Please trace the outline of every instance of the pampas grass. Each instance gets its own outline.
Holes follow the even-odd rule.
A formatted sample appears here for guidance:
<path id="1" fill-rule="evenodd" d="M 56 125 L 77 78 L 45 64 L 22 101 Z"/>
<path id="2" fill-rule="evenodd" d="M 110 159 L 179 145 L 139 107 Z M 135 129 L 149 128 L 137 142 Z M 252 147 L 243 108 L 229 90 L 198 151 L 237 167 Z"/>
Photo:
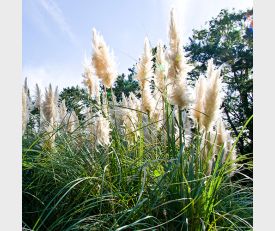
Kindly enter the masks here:
<path id="1" fill-rule="evenodd" d="M 207 81 L 207 86 L 205 91 L 204 104 L 204 110 L 205 114 L 203 117 L 202 123 L 206 131 L 210 130 L 212 126 L 216 121 L 217 118 L 220 113 L 221 100 L 221 87 L 220 70 L 212 70 L 212 63 L 211 60 L 208 64 L 208 69 L 207 71 L 209 75 L 208 74 Z"/>
<path id="2" fill-rule="evenodd" d="M 45 138 L 44 147 L 47 148 L 51 149 L 53 148 L 55 144 L 54 143 L 56 136 L 55 130 L 57 125 L 58 117 L 58 108 L 57 104 L 58 100 L 58 89 L 56 86 L 55 92 L 53 92 L 51 83 L 48 88 L 45 89 L 45 98 L 43 103 L 42 104 L 41 122 L 41 126 L 40 130 L 45 131 L 47 135 Z"/>
<path id="3" fill-rule="evenodd" d="M 48 89 L 45 90 L 45 99 L 42 105 L 42 108 L 43 116 L 48 123 L 53 124 L 57 119 L 57 104 L 56 106 L 58 96 L 55 94 L 54 93 L 52 89 L 52 85 L 50 84 Z M 55 93 L 57 92 L 56 90 Z"/>
<path id="4" fill-rule="evenodd" d="M 164 94 L 165 90 L 166 90 L 168 69 L 168 64 L 166 60 L 165 55 L 163 48 L 163 45 L 161 41 L 159 41 L 157 47 L 156 56 L 156 60 L 155 79 L 155 86 L 157 90 L 158 91 L 162 94 Z"/>
<path id="5" fill-rule="evenodd" d="M 111 132 L 109 121 L 105 118 L 103 116 L 100 112 L 96 118 L 95 129 L 94 133 L 96 138 L 96 145 L 100 145 L 107 146 L 110 144 L 110 130 Z"/>
<path id="6" fill-rule="evenodd" d="M 186 60 L 183 54 L 183 48 L 179 34 L 177 25 L 174 18 L 174 12 L 172 8 L 170 15 L 169 40 L 170 49 L 168 54 L 169 66 L 168 73 L 169 83 L 168 92 L 170 95 L 170 99 L 172 104 L 177 105 L 181 110 L 187 107 L 193 102 L 192 96 L 192 92 L 187 83 L 186 78 L 187 74 L 191 69 L 190 65 L 188 65 Z"/>
<path id="7" fill-rule="evenodd" d="M 149 41 L 147 37 L 144 40 L 144 49 L 143 54 L 140 59 L 139 63 L 137 65 L 137 78 L 139 82 L 141 90 L 142 91 L 146 86 L 150 84 L 151 79 L 153 75 L 153 71 L 152 68 L 153 64 L 152 59 L 153 58 L 152 55 L 150 48 Z"/>
<path id="8" fill-rule="evenodd" d="M 142 56 L 138 64 L 137 65 L 137 78 L 139 82 L 141 90 L 141 98 L 142 100 L 141 104 L 142 110 L 148 114 L 150 118 L 154 109 L 156 105 L 155 99 L 151 93 L 150 84 L 153 73 L 152 66 L 152 55 L 149 46 L 149 42 L 148 38 L 145 38 L 144 43 L 144 51 Z"/>
<path id="9" fill-rule="evenodd" d="M 67 112 L 68 110 L 66 106 L 65 100 L 62 100 L 62 101 L 59 107 L 58 107 L 59 123 L 62 124 L 60 123 L 65 123 L 65 119 L 66 119 L 65 117 L 67 116 Z"/>
<path id="10" fill-rule="evenodd" d="M 245 166 L 241 163 L 247 157 L 238 155 L 234 145 L 239 140 L 232 136 L 222 120 L 222 114 L 220 110 L 221 98 L 221 82 L 220 71 L 214 70 L 213 61 L 208 62 L 207 79 L 200 77 L 196 84 L 196 99 L 193 104 L 192 96 L 193 92 L 188 83 L 187 78 L 189 68 L 183 53 L 181 41 L 173 11 L 171 11 L 169 38 L 169 48 L 165 52 L 161 43 L 157 45 L 155 73 L 153 70 L 153 58 L 148 39 L 144 40 L 144 51 L 137 65 L 137 78 L 141 89 L 139 98 L 132 91 L 127 98 L 123 92 L 121 101 L 117 100 L 112 90 L 105 90 L 112 87 L 117 75 L 114 60 L 101 35 L 94 28 L 93 33 L 93 52 L 91 60 L 84 68 L 83 81 L 90 97 L 78 120 L 79 115 L 59 99 L 58 91 L 53 91 L 51 83 L 46 89 L 44 100 L 41 100 L 41 129 L 37 131 L 28 126 L 28 105 L 26 88 L 22 91 L 23 167 L 23 222 L 26 229 L 31 230 L 185 230 L 193 231 L 200 230 L 252 230 L 252 200 L 251 179 L 239 172 L 252 166 L 250 162 Z M 98 77 L 104 86 L 102 93 L 96 81 Z M 112 95 L 112 100 L 108 102 L 107 93 Z M 241 129 L 239 137 L 251 119 Z M 237 180 L 231 177 L 237 174 Z"/>
<path id="11" fill-rule="evenodd" d="M 26 129 L 29 117 L 28 100 L 26 90 L 26 88 L 23 88 L 22 91 L 22 134 L 24 134 Z"/>
<path id="12" fill-rule="evenodd" d="M 97 75 L 99 79 L 101 79 L 103 84 L 106 88 L 110 88 L 116 79 L 117 78 L 117 74 L 116 65 L 114 60 L 114 56 L 109 50 L 102 36 L 97 32 L 95 28 L 93 30 L 93 48 L 92 63 Z"/>
<path id="13" fill-rule="evenodd" d="M 35 104 L 34 104 L 36 108 L 40 111 L 41 107 L 41 103 L 42 99 L 41 91 L 37 83 L 35 86 Z"/>
<path id="14" fill-rule="evenodd" d="M 86 65 L 85 67 L 84 65 L 84 71 L 83 75 L 84 81 L 83 79 L 83 84 L 87 87 L 89 95 L 92 97 L 94 96 L 94 82 L 92 74 L 92 71 L 90 66 Z"/>
<path id="15" fill-rule="evenodd" d="M 197 81 L 195 85 L 195 92 L 196 94 L 195 98 L 194 107 L 192 111 L 192 114 L 193 118 L 199 129 L 201 129 L 203 128 L 202 124 L 204 109 L 204 101 L 206 86 L 206 80 L 202 75 Z"/>
<path id="16" fill-rule="evenodd" d="M 227 132 L 226 132 L 223 120 L 220 118 L 217 124 L 217 134 L 216 143 L 218 147 L 221 147 L 225 145 L 226 144 Z"/>

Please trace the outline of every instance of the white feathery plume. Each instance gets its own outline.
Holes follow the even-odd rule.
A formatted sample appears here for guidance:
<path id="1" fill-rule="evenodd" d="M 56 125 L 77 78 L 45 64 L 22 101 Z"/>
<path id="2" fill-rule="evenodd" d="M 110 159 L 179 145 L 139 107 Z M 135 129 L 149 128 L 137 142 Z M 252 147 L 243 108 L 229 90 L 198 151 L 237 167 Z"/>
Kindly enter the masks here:
<path id="1" fill-rule="evenodd" d="M 137 65 L 137 78 L 139 81 L 140 87 L 142 91 L 145 86 L 145 85 L 149 85 L 152 77 L 153 76 L 152 65 L 153 67 L 152 57 L 153 59 L 150 47 L 148 38 L 146 37 L 144 41 L 144 51 L 142 56 L 138 64 Z"/>
<path id="2" fill-rule="evenodd" d="M 56 135 L 54 131 L 56 126 L 57 118 L 58 113 L 57 113 L 56 96 L 53 91 L 52 88 L 51 83 L 49 86 L 49 89 L 46 88 L 45 95 L 45 99 L 42 105 L 42 109 L 41 118 L 44 125 L 42 128 L 43 129 L 48 133 L 48 138 L 45 140 L 44 145 L 49 148 L 53 148 Z"/>
<path id="3" fill-rule="evenodd" d="M 108 146 L 110 143 L 110 130 L 111 132 L 109 121 L 105 118 L 103 116 L 100 112 L 99 114 L 96 118 L 95 129 L 96 141 L 96 145 Z"/>
<path id="4" fill-rule="evenodd" d="M 186 59 L 184 56 L 182 41 L 181 41 L 177 25 L 174 16 L 174 10 L 172 9 L 170 13 L 170 17 L 169 36 L 169 52 L 167 56 L 168 56 L 169 66 L 168 73 L 168 77 L 172 80 L 176 78 L 180 78 L 184 79 L 185 78 L 187 73 L 192 69 L 190 65 L 187 64 Z"/>
<path id="5" fill-rule="evenodd" d="M 27 94 L 25 88 L 23 88 L 22 91 L 22 135 L 24 135 L 27 125 L 29 117 L 28 101 Z"/>
<path id="6" fill-rule="evenodd" d="M 59 113 L 58 107 L 59 101 L 59 91 L 58 86 L 56 86 L 54 94 L 54 101 L 55 107 L 56 117 L 55 121 L 58 121 L 58 117 L 59 117 L 58 113 Z"/>
<path id="7" fill-rule="evenodd" d="M 174 9 L 172 8 L 170 12 L 170 18 L 169 33 L 170 41 L 169 39 L 169 44 L 170 48 L 173 53 L 177 52 L 180 44 L 180 37 L 177 25 L 175 19 L 174 13 Z"/>
<path id="8" fill-rule="evenodd" d="M 42 97 L 41 95 L 41 91 L 37 83 L 35 86 L 35 106 L 40 112 L 41 104 Z"/>
<path id="9" fill-rule="evenodd" d="M 129 102 L 130 108 L 137 110 L 138 111 L 142 110 L 141 109 L 141 103 L 139 99 L 137 98 L 133 92 L 130 92 L 129 96 L 129 100 L 130 104 Z"/>
<path id="10" fill-rule="evenodd" d="M 156 105 L 155 99 L 151 93 L 150 84 L 151 79 L 153 74 L 152 69 L 152 57 L 151 50 L 150 50 L 148 38 L 145 38 L 144 45 L 144 52 L 138 64 L 137 65 L 137 78 L 139 81 L 140 86 L 141 90 L 141 97 L 142 101 L 141 104 L 141 108 L 144 112 L 148 113 L 151 118 L 152 114 L 152 113 Z"/>
<path id="11" fill-rule="evenodd" d="M 116 105 L 118 104 L 117 99 L 117 97 L 115 95 L 113 91 L 111 92 L 113 104 Z"/>
<path id="12" fill-rule="evenodd" d="M 100 105 L 101 105 L 100 89 L 100 87 L 98 79 L 95 80 L 95 86 L 94 84 L 95 88 L 94 86 L 95 94 L 95 99 L 99 106 Z"/>
<path id="13" fill-rule="evenodd" d="M 153 109 L 151 113 L 150 112 L 151 117 L 151 121 L 153 124 L 154 129 L 156 128 L 158 130 L 160 129 L 164 122 L 163 120 L 164 118 L 164 107 L 161 93 L 158 91 L 154 94 Z"/>
<path id="14" fill-rule="evenodd" d="M 185 81 L 181 79 L 176 79 L 178 80 L 175 80 L 172 86 L 173 88 L 170 96 L 171 104 L 176 105 L 181 109 L 187 108 L 192 102 L 193 104 L 193 95 L 191 90 Z"/>
<path id="15" fill-rule="evenodd" d="M 168 71 L 167 66 L 168 68 L 168 64 L 165 58 L 165 57 L 163 49 L 163 45 L 161 41 L 160 40 L 157 46 L 156 59 L 155 79 L 155 81 L 156 89 L 162 93 L 164 93 L 166 86 L 166 80 Z"/>
<path id="16" fill-rule="evenodd" d="M 226 160 L 226 158 L 228 158 L 232 161 L 234 162 L 237 159 L 237 155 L 236 150 L 235 148 L 232 149 L 234 141 L 231 136 L 229 132 L 226 135 L 226 151 L 224 156 L 223 157 L 223 164 Z M 234 167 L 237 165 L 234 163 L 232 165 L 232 167 Z M 228 156 L 229 154 L 229 157 Z"/>
<path id="17" fill-rule="evenodd" d="M 51 84 L 50 84 L 48 89 L 46 89 L 45 95 L 45 99 L 42 105 L 43 105 L 43 110 L 42 108 L 44 118 L 45 118 L 48 123 L 50 123 L 52 120 L 53 124 L 55 122 L 57 118 L 56 103 L 56 98 L 53 92 Z"/>
<path id="18" fill-rule="evenodd" d="M 140 132 L 141 131 L 137 130 L 139 121 L 139 117 L 138 114 L 140 110 L 141 112 L 141 103 L 140 99 L 137 98 L 133 92 L 130 92 L 128 99 L 128 105 L 130 109 L 128 109 L 132 112 L 130 112 L 131 124 L 132 124 L 134 128 L 130 130 L 133 131 L 134 129 L 136 130 L 134 136 L 135 139 L 140 136 Z"/>
<path id="19" fill-rule="evenodd" d="M 195 95 L 194 109 L 192 112 L 192 116 L 195 122 L 199 127 L 201 130 L 202 126 L 202 122 L 204 110 L 204 101 L 206 86 L 206 79 L 202 76 L 200 76 L 195 85 Z"/>
<path id="20" fill-rule="evenodd" d="M 122 93 L 122 106 L 127 108 L 128 106 L 128 102 L 124 93 Z"/>
<path id="21" fill-rule="evenodd" d="M 192 97 L 192 93 L 187 84 L 186 78 L 187 74 L 192 68 L 187 64 L 186 59 L 183 54 L 183 48 L 178 31 L 174 16 L 174 12 L 172 8 L 170 15 L 169 40 L 170 49 L 168 55 L 169 64 L 168 75 L 168 93 L 170 97 L 171 104 L 178 105 L 180 109 L 186 108 L 193 101 Z"/>
<path id="22" fill-rule="evenodd" d="M 220 112 L 221 100 L 221 85 L 220 72 L 220 68 L 219 70 L 215 70 L 209 71 L 208 72 L 208 73 L 212 73 L 211 76 L 208 76 L 207 81 L 207 85 L 205 93 L 204 102 L 204 111 L 205 115 L 203 115 L 202 123 L 206 131 L 210 130 L 215 122 Z M 212 67 L 208 64 L 208 70 Z"/>
<path id="23" fill-rule="evenodd" d="M 87 87 L 88 91 L 88 95 L 89 94 L 91 98 L 96 99 L 98 99 L 99 89 L 99 84 L 98 79 L 94 73 L 93 67 L 92 66 L 89 62 L 86 56 L 85 57 L 84 62 L 83 67 L 84 65 L 84 72 L 82 75 L 84 79 L 83 80 L 83 84 Z"/>
<path id="24" fill-rule="evenodd" d="M 150 118 L 151 117 L 156 105 L 155 99 L 151 93 L 150 87 L 149 84 L 145 84 L 145 85 L 141 93 L 141 100 L 142 98 L 141 106 L 143 111 L 149 114 Z"/>
<path id="25" fill-rule="evenodd" d="M 160 128 L 164 118 L 164 109 L 163 98 L 165 95 L 166 86 L 167 82 L 168 64 L 165 57 L 163 47 L 163 45 L 161 41 L 159 41 L 157 46 L 156 57 L 155 79 L 155 84 L 154 97 L 156 101 L 156 106 L 153 117 L 155 121 L 161 121 L 157 123 L 157 128 Z"/>
<path id="26" fill-rule="evenodd" d="M 27 77 L 25 77 L 24 83 L 24 87 L 25 93 L 28 99 L 29 102 L 30 100 L 30 91 L 28 85 Z"/>
<path id="27" fill-rule="evenodd" d="M 56 86 L 54 95 L 55 105 L 57 106 L 58 105 L 59 97 L 59 93 L 58 86 Z"/>
<path id="28" fill-rule="evenodd" d="M 99 79 L 101 79 L 103 84 L 106 88 L 110 88 L 115 81 L 117 77 L 117 73 L 116 66 L 114 59 L 113 53 L 110 53 L 109 49 L 106 44 L 102 36 L 97 32 L 95 28 L 93 28 L 93 44 L 92 42 L 93 48 L 92 63 L 97 75 Z"/>
<path id="29" fill-rule="evenodd" d="M 45 128 L 45 132 L 46 131 L 48 135 L 44 138 L 46 138 L 44 142 L 44 146 L 51 149 L 55 146 L 55 141 L 56 135 L 54 131 L 54 121 L 52 117 L 49 122 L 49 125 Z"/>
<path id="30" fill-rule="evenodd" d="M 225 128 L 224 123 L 222 119 L 223 118 L 220 118 L 217 124 L 217 132 L 216 143 L 218 151 L 223 145 L 224 147 L 225 149 L 226 144 L 227 132 Z"/>
<path id="31" fill-rule="evenodd" d="M 59 118 L 59 123 L 66 123 L 65 116 L 66 118 L 67 113 L 67 109 L 66 105 L 65 100 L 62 100 L 62 101 L 58 109 L 59 109 L 59 114 L 58 112 Z"/>
<path id="32" fill-rule="evenodd" d="M 155 110 L 154 110 L 152 114 L 151 121 L 156 129 L 158 130 L 162 127 L 163 123 L 163 114 L 161 110 L 159 109 Z"/>
<path id="33" fill-rule="evenodd" d="M 135 131 L 137 128 L 138 119 L 136 111 L 132 110 L 131 107 L 133 107 L 130 97 L 128 98 L 125 97 L 124 92 L 122 95 L 122 100 L 121 105 L 122 103 L 123 108 L 121 108 L 120 114 L 122 121 L 122 127 L 124 128 L 124 132 L 130 142 L 134 142 L 139 134 L 139 132 L 135 132 Z"/>
<path id="34" fill-rule="evenodd" d="M 206 174 L 209 176 L 212 170 L 213 164 L 215 161 L 216 156 L 214 155 L 216 154 L 215 149 L 215 143 L 216 135 L 214 131 L 212 130 L 211 130 L 207 133 L 207 137 L 203 136 L 202 135 L 202 140 L 201 144 L 203 161 L 208 164 L 207 165 Z"/>
<path id="35" fill-rule="evenodd" d="M 83 82 L 83 84 L 87 87 L 89 95 L 92 97 L 93 97 L 93 92 L 94 94 L 93 90 L 94 86 L 93 85 L 93 79 L 92 74 L 91 67 L 87 65 L 85 65 L 84 68 L 84 73 L 82 75 L 84 79 Z"/>

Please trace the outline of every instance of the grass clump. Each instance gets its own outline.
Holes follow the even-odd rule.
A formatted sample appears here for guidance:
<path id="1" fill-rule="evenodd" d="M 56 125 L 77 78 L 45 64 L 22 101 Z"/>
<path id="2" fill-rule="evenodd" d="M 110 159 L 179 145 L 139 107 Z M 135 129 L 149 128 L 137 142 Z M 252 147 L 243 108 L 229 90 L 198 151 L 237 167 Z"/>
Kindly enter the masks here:
<path id="1" fill-rule="evenodd" d="M 92 59 L 98 76 L 102 73 L 103 92 L 99 90 L 98 83 L 93 72 L 93 66 L 85 66 L 84 83 L 90 93 L 90 104 L 82 113 L 82 121 L 76 113 L 66 108 L 65 101 L 59 103 L 57 89 L 54 94 L 51 86 L 45 91 L 45 98 L 43 102 L 38 86 L 39 100 L 31 113 L 27 110 L 23 111 L 24 124 L 23 129 L 23 226 L 25 230 L 195 230 L 252 230 L 252 180 L 241 172 L 245 169 L 252 168 L 252 164 L 248 161 L 245 155 L 237 156 L 235 148 L 239 138 L 233 139 L 221 119 L 220 105 L 222 101 L 220 70 L 214 70 L 212 62 L 208 62 L 208 71 L 207 78 L 201 77 L 197 87 L 195 100 L 186 79 L 188 67 L 182 53 L 181 44 L 172 12 L 169 32 L 170 49 L 166 58 L 160 45 L 157 49 L 157 64 L 154 71 L 148 40 L 145 39 L 144 53 L 138 67 L 138 77 L 141 90 L 141 100 L 133 92 L 127 98 L 123 93 L 121 102 L 117 102 L 110 87 L 114 81 L 115 65 L 102 36 L 94 30 L 93 47 L 95 51 Z M 26 85 L 23 94 L 24 109 L 31 107 Z M 112 97 L 111 101 L 107 96 L 108 90 Z M 104 49 L 99 48 L 97 44 L 103 44 Z M 252 118 L 243 126 L 243 131 Z"/>

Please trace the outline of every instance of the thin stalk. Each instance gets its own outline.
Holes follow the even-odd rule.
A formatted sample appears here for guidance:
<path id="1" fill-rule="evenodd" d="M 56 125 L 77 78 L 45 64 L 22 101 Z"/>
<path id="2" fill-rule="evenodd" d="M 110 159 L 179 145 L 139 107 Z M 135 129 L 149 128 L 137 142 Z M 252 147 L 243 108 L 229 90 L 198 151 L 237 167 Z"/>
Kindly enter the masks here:
<path id="1" fill-rule="evenodd" d="M 182 136 L 183 134 L 183 127 L 182 114 L 182 110 L 179 108 L 178 107 L 179 111 L 179 115 L 178 113 L 179 117 L 179 130 L 180 144 L 180 150 L 182 148 L 183 142 Z"/>

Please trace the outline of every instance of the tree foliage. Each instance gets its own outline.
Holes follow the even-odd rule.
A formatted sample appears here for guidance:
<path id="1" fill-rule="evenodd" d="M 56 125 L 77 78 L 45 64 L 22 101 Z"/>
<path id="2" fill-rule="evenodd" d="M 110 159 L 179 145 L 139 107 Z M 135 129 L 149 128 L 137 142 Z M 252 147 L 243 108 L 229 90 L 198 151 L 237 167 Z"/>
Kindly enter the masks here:
<path id="1" fill-rule="evenodd" d="M 120 75 L 118 77 L 114 85 L 113 90 L 114 93 L 118 101 L 122 99 L 122 92 L 128 97 L 130 93 L 130 92 L 134 92 L 138 95 L 139 86 L 137 81 L 135 78 L 136 73 L 135 66 L 131 67 L 133 68 L 128 68 L 129 73 L 126 79 L 126 75 L 123 73 Z"/>
<path id="2" fill-rule="evenodd" d="M 88 107 L 92 102 L 89 98 L 89 96 L 87 90 L 78 86 L 74 87 L 73 85 L 72 87 L 68 87 L 63 89 L 59 96 L 59 101 L 65 100 L 66 108 L 67 106 L 68 111 L 70 111 L 74 110 L 76 113 L 79 119 L 81 120 L 84 118 L 81 112 L 85 106 Z"/>
<path id="3" fill-rule="evenodd" d="M 253 31 L 244 25 L 245 16 L 253 14 L 253 10 L 242 11 L 238 12 L 225 10 L 221 10 L 218 16 L 209 21 L 207 28 L 199 30 L 193 30 L 193 34 L 189 39 L 189 43 L 184 47 L 188 57 L 190 58 L 190 62 L 194 64 L 195 68 L 189 73 L 191 81 L 197 79 L 200 75 L 205 73 L 208 59 L 213 58 L 214 64 L 218 67 L 222 66 L 222 77 L 225 84 L 224 88 L 225 92 L 224 102 L 222 106 L 224 113 L 224 118 L 228 123 L 236 137 L 239 133 L 241 128 L 245 122 L 253 113 L 253 81 L 252 77 L 253 71 Z M 239 151 L 244 154 L 252 153 L 253 133 L 253 125 L 251 122 L 238 144 Z"/>

